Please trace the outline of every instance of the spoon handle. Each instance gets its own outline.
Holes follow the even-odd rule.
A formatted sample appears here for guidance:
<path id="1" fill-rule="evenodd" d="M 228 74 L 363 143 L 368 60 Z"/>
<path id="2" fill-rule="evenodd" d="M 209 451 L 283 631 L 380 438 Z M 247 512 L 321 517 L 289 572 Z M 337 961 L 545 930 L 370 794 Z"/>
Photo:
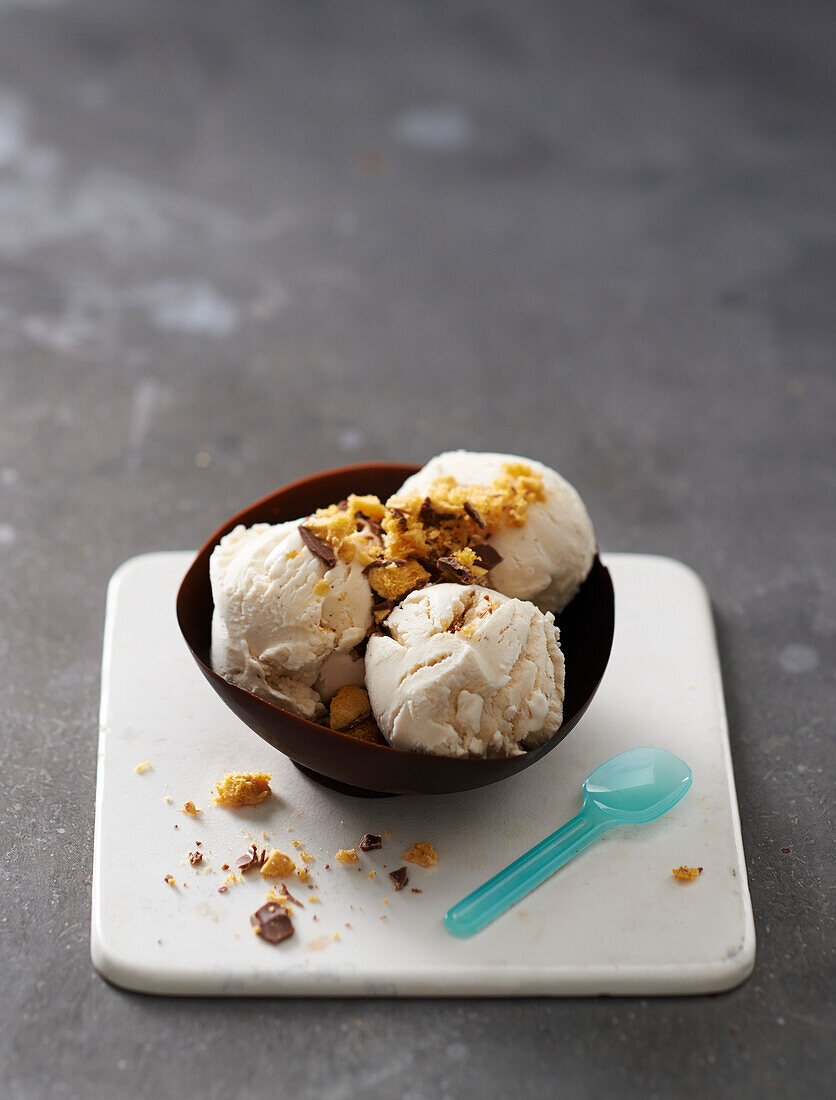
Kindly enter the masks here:
<path id="1" fill-rule="evenodd" d="M 461 937 L 469 936 L 480 930 L 508 909 L 615 824 L 597 813 L 586 804 L 579 814 L 517 859 L 450 909 L 444 917 L 445 928 L 452 934 Z"/>

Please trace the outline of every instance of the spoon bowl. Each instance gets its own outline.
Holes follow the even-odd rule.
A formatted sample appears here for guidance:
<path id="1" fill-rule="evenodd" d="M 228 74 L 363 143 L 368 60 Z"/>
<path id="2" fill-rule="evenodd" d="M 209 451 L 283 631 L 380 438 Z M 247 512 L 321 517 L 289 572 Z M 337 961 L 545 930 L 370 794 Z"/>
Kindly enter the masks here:
<path id="1" fill-rule="evenodd" d="M 614 629 L 614 596 L 609 572 L 596 555 L 590 574 L 573 600 L 557 618 L 567 670 L 562 726 L 546 744 L 521 756 L 493 759 L 460 759 L 408 752 L 359 740 L 301 718 L 228 682 L 211 668 L 210 653 L 213 604 L 209 573 L 209 557 L 221 538 L 239 524 L 278 523 L 305 515 L 353 494 L 374 494 L 385 500 L 419 467 L 412 465 L 376 463 L 344 467 L 312 475 L 288 485 L 254 503 L 226 521 L 204 544 L 185 576 L 178 593 L 176 609 L 180 629 L 202 674 L 226 705 L 257 734 L 287 756 L 310 777 L 345 794 L 368 795 L 407 793 L 449 793 L 478 788 L 501 780 L 536 763 L 565 738 L 586 711 L 608 664 Z"/>
<path id="2" fill-rule="evenodd" d="M 588 776 L 583 785 L 584 800 L 606 816 L 622 823 L 646 823 L 659 817 L 679 801 L 690 787 L 692 780 L 691 769 L 681 759 L 662 749 L 645 747 L 630 750 L 614 757 L 598 767 Z"/>

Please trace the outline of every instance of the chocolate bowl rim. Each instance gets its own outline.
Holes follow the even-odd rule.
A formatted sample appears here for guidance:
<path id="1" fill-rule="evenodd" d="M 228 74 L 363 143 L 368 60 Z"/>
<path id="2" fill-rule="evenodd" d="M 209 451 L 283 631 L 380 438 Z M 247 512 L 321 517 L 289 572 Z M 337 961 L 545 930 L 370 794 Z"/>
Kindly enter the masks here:
<path id="1" fill-rule="evenodd" d="M 589 694 L 546 743 L 519 756 L 507 757 L 448 757 L 414 752 L 362 741 L 293 713 L 224 679 L 200 655 L 184 622 L 191 589 L 196 585 L 207 588 L 211 607 L 211 588 L 208 575 L 209 557 L 221 538 L 243 522 L 249 525 L 265 521 L 252 514 L 274 506 L 276 499 L 308 488 L 315 495 L 317 483 L 355 476 L 360 482 L 377 474 L 400 474 L 402 480 L 422 468 L 413 464 L 389 462 L 369 462 L 331 468 L 296 479 L 253 501 L 221 524 L 203 544 L 185 574 L 177 592 L 176 610 L 179 627 L 186 643 L 201 672 L 225 704 L 255 733 L 308 774 L 328 786 L 352 794 L 451 793 L 481 787 L 511 776 L 534 764 L 564 739 L 585 713 L 601 682 L 611 654 L 614 629 L 614 597 L 611 576 L 597 553 L 581 591 L 593 577 L 607 602 L 608 634 L 605 652 L 599 651 L 600 672 Z M 394 759 L 415 761 L 419 768 L 448 772 L 450 781 L 439 786 L 415 785 L 378 782 L 362 788 L 323 768 L 321 759 L 317 768 L 307 759 L 300 759 L 279 742 L 282 727 L 302 728 L 326 753 L 329 741 L 338 750 L 375 761 L 377 768 Z M 274 717 L 279 737 L 269 736 L 249 720 L 250 711 Z M 314 508 L 325 506 L 334 501 L 324 500 Z M 287 522 L 274 515 L 269 522 Z"/>

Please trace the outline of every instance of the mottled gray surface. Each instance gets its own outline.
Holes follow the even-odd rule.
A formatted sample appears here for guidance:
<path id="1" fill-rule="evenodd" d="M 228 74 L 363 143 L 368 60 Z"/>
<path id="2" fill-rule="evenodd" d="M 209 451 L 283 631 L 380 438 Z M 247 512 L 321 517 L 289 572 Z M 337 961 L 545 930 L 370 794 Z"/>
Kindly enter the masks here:
<path id="1" fill-rule="evenodd" d="M 834 699 L 834 272 L 832 5 L 596 0 L 581 3 L 217 0 L 0 0 L 0 614 L 3 862 L 0 925 L 0 1094 L 3 1098 L 382 1097 L 807 1097 L 826 1093 L 833 1067 L 830 811 Z M 453 446 L 527 452 L 563 470 L 585 494 L 604 548 L 661 552 L 685 559 L 703 575 L 715 601 L 759 943 L 755 975 L 738 991 L 712 998 L 596 1001 L 198 1002 L 134 996 L 109 987 L 90 968 L 88 930 L 100 646 L 106 581 L 121 560 L 145 550 L 196 546 L 227 514 L 286 480 L 327 465 L 369 458 L 417 459 Z"/>

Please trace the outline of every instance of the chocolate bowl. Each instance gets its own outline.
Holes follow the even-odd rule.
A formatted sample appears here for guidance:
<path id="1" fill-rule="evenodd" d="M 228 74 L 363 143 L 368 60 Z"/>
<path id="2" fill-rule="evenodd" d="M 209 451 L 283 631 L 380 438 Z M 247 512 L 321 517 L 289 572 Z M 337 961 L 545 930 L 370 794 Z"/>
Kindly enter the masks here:
<path id="1" fill-rule="evenodd" d="M 591 572 L 575 598 L 557 618 L 566 665 L 566 686 L 562 726 L 546 744 L 520 756 L 497 759 L 460 759 L 412 753 L 362 741 L 303 719 L 226 681 L 209 667 L 213 603 L 209 575 L 209 557 L 220 539 L 238 524 L 277 523 L 302 517 L 352 494 L 375 494 L 385 501 L 418 466 L 377 463 L 344 467 L 318 473 L 292 483 L 248 506 L 221 526 L 206 542 L 185 576 L 178 593 L 176 609 L 180 629 L 200 669 L 215 691 L 242 721 L 317 781 L 343 792 L 360 795 L 415 793 L 436 794 L 457 792 L 491 784 L 530 767 L 565 738 L 585 712 L 603 676 L 610 655 L 614 626 L 614 595 L 609 573 L 596 554 Z"/>

